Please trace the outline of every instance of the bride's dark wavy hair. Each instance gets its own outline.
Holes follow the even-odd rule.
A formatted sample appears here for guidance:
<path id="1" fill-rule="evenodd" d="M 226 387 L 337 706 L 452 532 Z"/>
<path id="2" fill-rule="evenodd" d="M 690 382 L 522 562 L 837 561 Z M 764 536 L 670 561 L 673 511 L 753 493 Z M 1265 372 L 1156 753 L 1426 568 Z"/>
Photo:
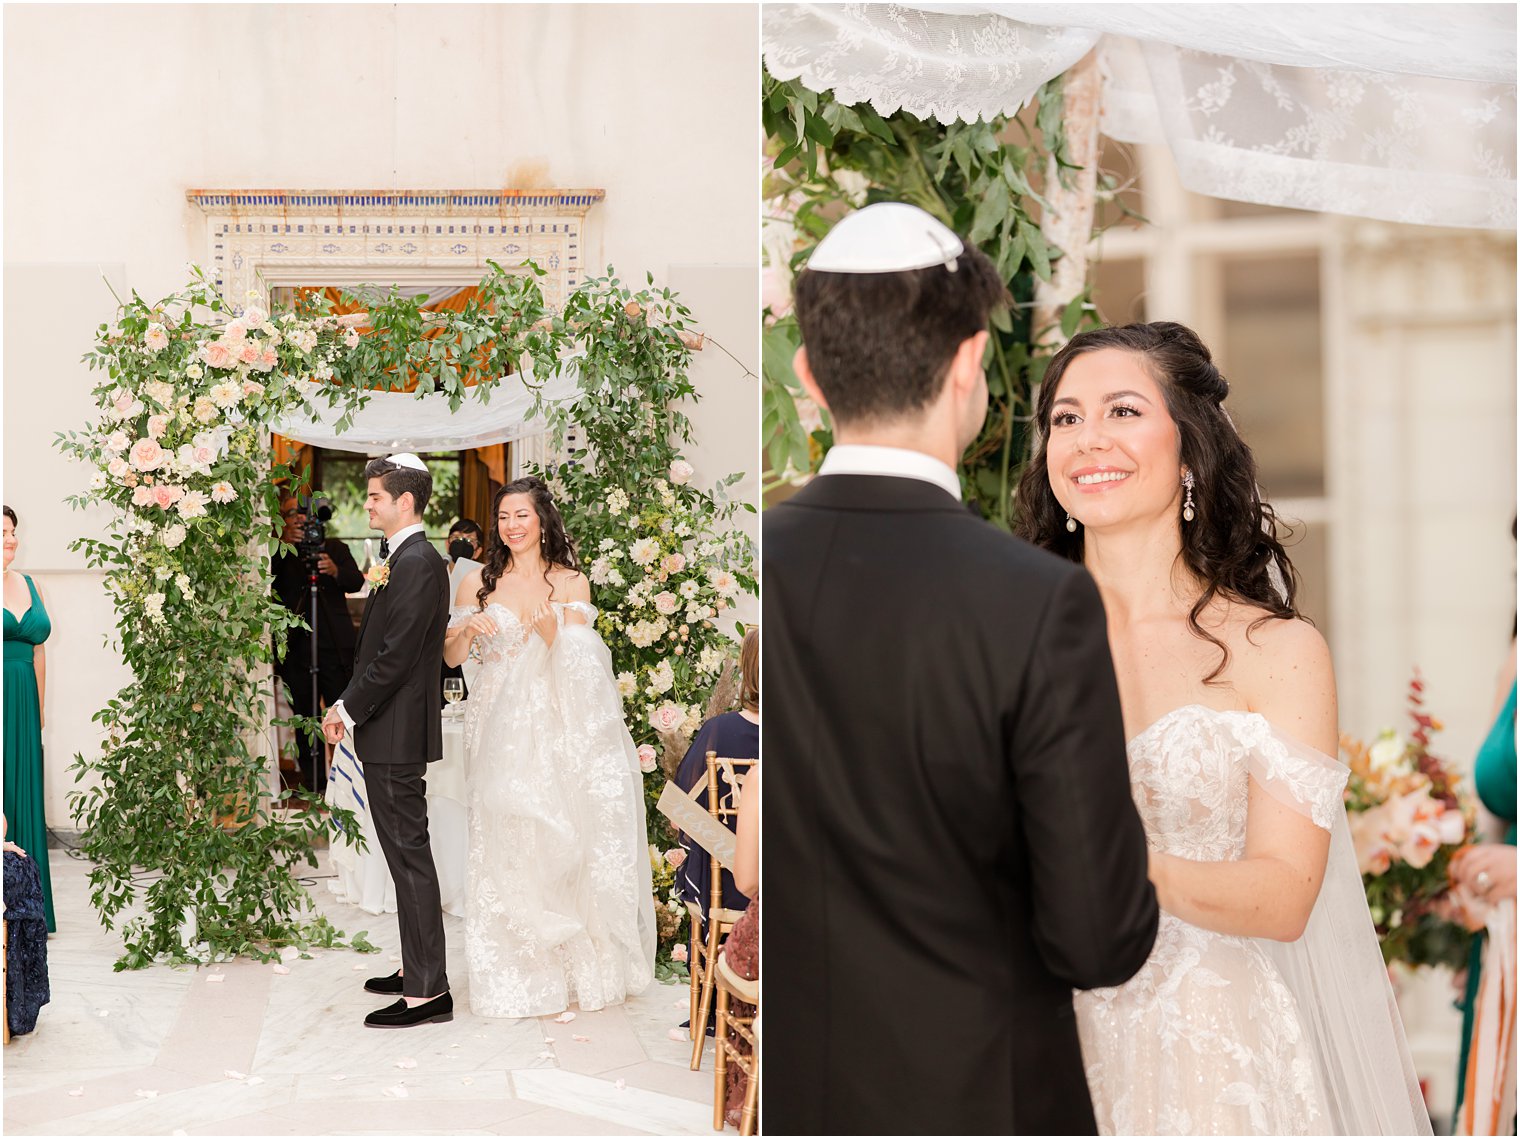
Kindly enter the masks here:
<path id="1" fill-rule="evenodd" d="M 1230 663 L 1226 644 L 1203 628 L 1197 619 L 1217 597 L 1258 606 L 1268 613 L 1250 625 L 1251 632 L 1268 619 L 1300 619 L 1295 603 L 1300 581 L 1280 539 L 1290 533 L 1260 496 L 1255 458 L 1222 406 L 1230 388 L 1200 338 L 1191 329 L 1170 321 L 1113 326 L 1076 335 L 1050 360 L 1040 392 L 1035 417 L 1040 443 L 1016 490 L 1017 535 L 1079 564 L 1083 560 L 1085 530 L 1066 531 L 1066 515 L 1050 487 L 1047 453 L 1054 403 L 1064 371 L 1079 354 L 1116 348 L 1137 355 L 1160 388 L 1180 436 L 1180 462 L 1194 475 L 1194 520 L 1180 523 L 1181 540 L 1180 561 L 1203 586 L 1188 615 L 1190 632 L 1220 649 L 1221 661 L 1203 682 L 1211 685 Z"/>
<path id="2" fill-rule="evenodd" d="M 482 574 L 482 585 L 477 594 L 477 603 L 482 609 L 501 577 L 512 566 L 512 553 L 501 538 L 501 527 L 498 516 L 501 503 L 505 497 L 515 494 L 529 495 L 541 526 L 541 555 L 544 561 L 544 578 L 548 583 L 550 570 L 556 566 L 575 571 L 579 570 L 574 542 L 567 532 L 550 490 L 543 480 L 534 476 L 527 476 L 505 484 L 496 492 L 492 502 L 484 552 L 485 562 Z"/>

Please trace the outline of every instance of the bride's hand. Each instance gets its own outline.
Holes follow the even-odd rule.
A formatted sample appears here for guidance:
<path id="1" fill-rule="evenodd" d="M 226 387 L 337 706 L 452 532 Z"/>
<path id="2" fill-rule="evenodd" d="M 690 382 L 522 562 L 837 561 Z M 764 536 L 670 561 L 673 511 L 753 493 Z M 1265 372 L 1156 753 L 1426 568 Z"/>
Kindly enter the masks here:
<path id="1" fill-rule="evenodd" d="M 494 635 L 498 630 L 496 622 L 483 613 L 478 613 L 471 617 L 464 627 L 472 641 L 477 636 L 486 635 Z"/>

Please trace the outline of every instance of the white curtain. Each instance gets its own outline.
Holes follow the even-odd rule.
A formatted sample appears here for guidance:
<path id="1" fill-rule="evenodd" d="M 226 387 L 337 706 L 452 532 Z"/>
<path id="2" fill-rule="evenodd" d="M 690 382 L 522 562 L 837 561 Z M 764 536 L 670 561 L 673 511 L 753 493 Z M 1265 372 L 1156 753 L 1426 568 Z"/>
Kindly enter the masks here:
<path id="1" fill-rule="evenodd" d="M 1515 6 L 1507 4 L 1033 4 L 857 5 L 779 4 L 765 8 L 762 41 L 770 74 L 890 114 L 900 109 L 948 122 L 1014 114 L 1047 82 L 1097 47 L 1105 80 L 1102 131 L 1118 141 L 1168 144 L 1187 188 L 1216 197 L 1404 222 L 1499 229 L 1516 227 Z"/>
<path id="2" fill-rule="evenodd" d="M 328 405 L 332 390 L 316 383 L 301 384 L 311 411 L 295 414 L 271 426 L 276 433 L 300 442 L 326 448 L 367 453 L 415 452 L 460 450 L 514 441 L 546 431 L 549 425 L 540 418 L 528 418 L 535 397 L 528 384 L 536 382 L 530 364 L 520 374 L 507 376 L 488 389 L 472 387 L 457 412 L 450 409 L 448 397 L 441 393 L 374 392 L 344 432 L 336 431 L 342 409 Z M 558 370 L 543 383 L 542 394 L 546 401 L 556 402 L 573 397 L 578 389 L 579 354 L 562 359 Z"/>

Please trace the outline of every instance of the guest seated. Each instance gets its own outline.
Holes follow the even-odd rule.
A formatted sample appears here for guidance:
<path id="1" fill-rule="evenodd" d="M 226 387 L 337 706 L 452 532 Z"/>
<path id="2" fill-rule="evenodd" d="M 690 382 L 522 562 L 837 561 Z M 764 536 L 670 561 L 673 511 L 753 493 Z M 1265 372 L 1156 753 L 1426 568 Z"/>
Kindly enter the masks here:
<path id="1" fill-rule="evenodd" d="M 29 1034 L 35 1027 L 41 1007 L 51 1000 L 47 966 L 47 928 L 44 913 L 44 896 L 37 862 L 16 844 L 6 840 L 4 845 L 4 918 L 7 925 L 6 962 L 6 1012 L 10 1035 Z"/>
<path id="2" fill-rule="evenodd" d="M 711 751 L 724 758 L 756 758 L 759 754 L 759 664 L 758 629 L 753 628 L 745 635 L 740 654 L 740 710 L 717 715 L 702 726 L 678 768 L 675 781 L 680 788 L 692 794 L 698 803 L 706 805 L 706 754 Z M 683 901 L 696 904 L 705 913 L 710 902 L 711 864 L 707 852 L 683 834 L 680 841 L 686 856 L 677 874 L 676 883 L 678 894 Z M 735 886 L 732 875 L 726 868 L 722 873 L 724 907 L 741 911 L 748 903 L 748 897 Z M 720 773 L 720 789 L 726 794 L 728 785 Z"/>

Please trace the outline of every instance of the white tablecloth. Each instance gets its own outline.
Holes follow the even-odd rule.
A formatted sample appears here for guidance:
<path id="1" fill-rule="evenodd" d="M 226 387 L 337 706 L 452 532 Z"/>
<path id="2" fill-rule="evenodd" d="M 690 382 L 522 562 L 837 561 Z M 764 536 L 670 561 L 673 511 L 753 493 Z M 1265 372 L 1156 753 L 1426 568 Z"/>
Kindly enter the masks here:
<path id="1" fill-rule="evenodd" d="M 397 912 L 395 888 L 369 814 L 362 766 L 347 739 L 337 748 L 326 794 L 329 804 L 350 809 L 358 820 L 367 843 L 367 853 L 360 853 L 334 825 L 331 841 L 331 860 L 337 876 L 327 886 L 338 898 L 374 914 Z M 426 775 L 430 844 L 438 875 L 443 909 L 450 914 L 463 915 L 467 837 L 466 830 L 466 802 L 462 716 L 445 713 L 443 721 L 444 758 L 428 766 Z"/>

